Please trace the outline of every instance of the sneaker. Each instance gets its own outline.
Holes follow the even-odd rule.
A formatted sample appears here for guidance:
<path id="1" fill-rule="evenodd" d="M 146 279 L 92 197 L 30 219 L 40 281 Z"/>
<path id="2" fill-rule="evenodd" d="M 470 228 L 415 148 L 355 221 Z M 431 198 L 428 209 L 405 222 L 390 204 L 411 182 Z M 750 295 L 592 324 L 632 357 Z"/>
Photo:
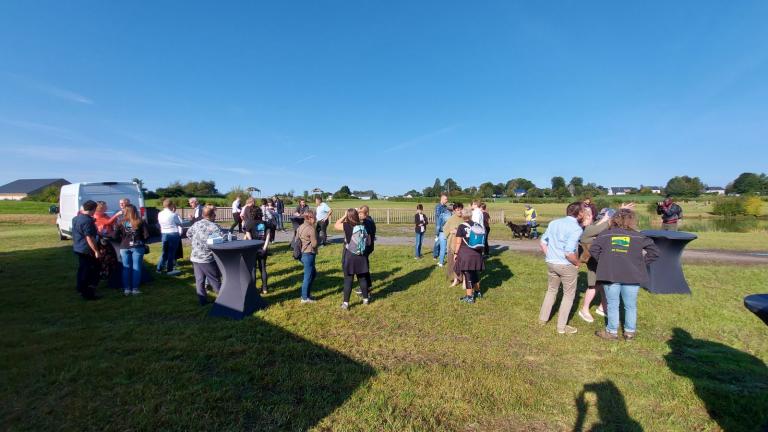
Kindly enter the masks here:
<path id="1" fill-rule="evenodd" d="M 579 310 L 578 313 L 579 317 L 583 320 L 588 323 L 590 323 L 594 322 L 594 318 L 588 313 L 585 313 L 581 310 Z"/>
<path id="2" fill-rule="evenodd" d="M 483 298 L 483 295 L 481 291 L 476 291 L 474 292 L 474 296 L 477 300 L 479 298 Z"/>
<path id="3" fill-rule="evenodd" d="M 604 329 L 597 331 L 595 333 L 596 336 L 602 338 L 600 339 L 616 341 L 618 340 L 618 335 L 616 334 L 610 333 Z"/>
<path id="4" fill-rule="evenodd" d="M 444 264 L 440 263 L 436 264 L 439 266 L 437 267 L 444 267 Z"/>
<path id="5" fill-rule="evenodd" d="M 459 301 L 471 304 L 475 303 L 475 301 L 473 297 L 469 296 L 466 296 L 459 298 Z"/>
<path id="6" fill-rule="evenodd" d="M 123 292 L 124 296 L 128 296 L 131 295 L 131 290 L 124 290 Z"/>
<path id="7" fill-rule="evenodd" d="M 347 302 L 343 302 L 341 306 L 342 309 L 344 310 L 348 310 L 349 308 L 349 304 Z"/>
<path id="8" fill-rule="evenodd" d="M 181 271 L 175 269 L 166 273 L 169 276 L 176 276 L 181 274 Z"/>
<path id="9" fill-rule="evenodd" d="M 606 315 L 602 308 L 600 307 L 598 307 L 595 311 L 596 314 L 600 316 L 605 317 Z"/>
<path id="10" fill-rule="evenodd" d="M 368 305 L 369 303 L 369 299 L 367 298 L 365 300 L 364 298 L 362 302 L 364 305 Z"/>
<path id="11" fill-rule="evenodd" d="M 141 294 L 141 291 L 137 289 L 133 289 L 135 290 L 132 290 L 131 294 L 135 296 Z"/>
<path id="12" fill-rule="evenodd" d="M 163 273 L 163 269 L 156 269 L 156 273 L 161 274 Z"/>
<path id="13" fill-rule="evenodd" d="M 577 329 L 574 327 L 567 325 L 562 329 L 559 329 L 557 330 L 558 334 L 573 334 L 577 333 Z"/>
<path id="14" fill-rule="evenodd" d="M 357 295 L 361 296 L 362 294 L 362 290 L 360 289 L 356 289 L 355 292 Z"/>
<path id="15" fill-rule="evenodd" d="M 311 298 L 306 298 L 308 299 L 301 299 L 301 304 L 312 303 L 316 303 L 316 300 Z"/>
<path id="16" fill-rule="evenodd" d="M 635 339 L 636 333 L 637 332 L 624 332 L 624 340 L 627 341 L 631 341 Z"/>
<path id="17" fill-rule="evenodd" d="M 262 294 L 268 294 L 268 290 L 266 288 L 262 288 L 261 293 Z"/>

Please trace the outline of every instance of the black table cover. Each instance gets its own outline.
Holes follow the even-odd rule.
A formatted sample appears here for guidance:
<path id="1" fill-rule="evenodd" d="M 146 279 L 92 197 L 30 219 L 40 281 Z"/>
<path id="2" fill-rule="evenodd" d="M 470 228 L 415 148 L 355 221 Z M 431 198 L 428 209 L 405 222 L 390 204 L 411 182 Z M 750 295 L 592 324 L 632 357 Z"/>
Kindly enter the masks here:
<path id="1" fill-rule="evenodd" d="M 697 235 L 687 232 L 656 230 L 645 230 L 643 234 L 653 239 L 660 252 L 659 258 L 648 266 L 649 278 L 648 291 L 658 294 L 692 294 L 682 271 L 681 258 L 684 247 L 691 241 L 696 239 Z"/>
<path id="2" fill-rule="evenodd" d="M 256 289 L 252 271 L 255 267 L 258 248 L 263 247 L 264 242 L 260 240 L 241 240 L 239 241 L 225 242 L 208 246 L 212 253 L 222 273 L 223 282 L 216 300 L 208 315 L 213 316 L 221 316 L 240 320 L 267 305 Z"/>

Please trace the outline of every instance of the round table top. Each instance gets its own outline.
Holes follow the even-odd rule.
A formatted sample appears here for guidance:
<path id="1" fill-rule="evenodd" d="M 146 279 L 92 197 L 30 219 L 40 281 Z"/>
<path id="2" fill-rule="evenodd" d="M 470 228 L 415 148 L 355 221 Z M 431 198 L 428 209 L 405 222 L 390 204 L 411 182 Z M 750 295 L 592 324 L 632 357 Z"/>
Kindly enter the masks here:
<path id="1" fill-rule="evenodd" d="M 762 313 L 768 313 L 768 294 L 753 294 L 755 295 L 750 295 L 744 298 L 744 303 L 747 308 L 751 311 L 755 313 L 759 311 L 765 311 Z"/>
<path id="2" fill-rule="evenodd" d="M 673 240 L 693 240 L 699 237 L 693 233 L 680 231 L 658 230 L 645 230 L 640 232 L 648 237 L 655 238 L 663 238 Z"/>
<path id="3" fill-rule="evenodd" d="M 259 247 L 264 245 L 264 241 L 260 240 L 235 240 L 237 241 L 232 241 L 209 245 L 207 245 L 209 249 L 214 251 L 225 250 L 239 250 Z"/>

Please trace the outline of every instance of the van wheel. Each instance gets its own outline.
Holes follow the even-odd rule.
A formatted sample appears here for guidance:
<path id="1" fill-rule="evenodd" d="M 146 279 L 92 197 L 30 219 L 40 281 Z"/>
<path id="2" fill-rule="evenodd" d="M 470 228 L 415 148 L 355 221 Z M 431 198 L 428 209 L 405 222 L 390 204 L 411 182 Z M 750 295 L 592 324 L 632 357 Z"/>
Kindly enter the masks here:
<path id="1" fill-rule="evenodd" d="M 58 231 L 60 239 L 61 240 L 68 240 L 68 238 L 64 236 L 60 228 L 60 227 L 57 226 Z"/>

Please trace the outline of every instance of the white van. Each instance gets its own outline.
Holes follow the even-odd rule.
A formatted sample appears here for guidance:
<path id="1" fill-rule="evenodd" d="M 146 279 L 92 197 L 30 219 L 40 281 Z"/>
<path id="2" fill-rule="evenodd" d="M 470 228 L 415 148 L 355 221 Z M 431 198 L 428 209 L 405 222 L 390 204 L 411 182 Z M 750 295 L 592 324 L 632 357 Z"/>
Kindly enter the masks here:
<path id="1" fill-rule="evenodd" d="M 98 182 L 96 183 L 74 183 L 62 186 L 60 194 L 59 209 L 57 220 L 59 235 L 62 240 L 71 239 L 72 220 L 78 213 L 83 203 L 89 200 L 107 202 L 107 215 L 111 216 L 119 210 L 119 199 L 128 198 L 132 204 L 140 210 L 142 217 L 146 219 L 146 211 L 143 195 L 138 184 L 131 182 Z"/>

